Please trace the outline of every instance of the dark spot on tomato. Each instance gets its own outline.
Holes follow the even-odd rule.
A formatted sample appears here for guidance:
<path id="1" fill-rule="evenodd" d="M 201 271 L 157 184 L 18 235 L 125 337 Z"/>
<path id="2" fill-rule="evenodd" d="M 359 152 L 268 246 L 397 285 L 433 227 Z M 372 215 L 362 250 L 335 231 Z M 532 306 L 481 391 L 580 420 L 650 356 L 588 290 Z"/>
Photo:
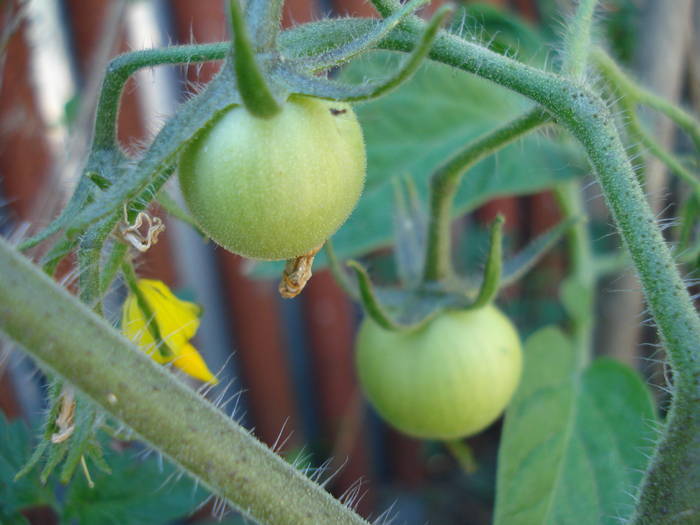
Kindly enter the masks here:
<path id="1" fill-rule="evenodd" d="M 330 108 L 330 111 L 333 116 L 336 116 L 347 113 L 347 109 L 342 109 Z"/>

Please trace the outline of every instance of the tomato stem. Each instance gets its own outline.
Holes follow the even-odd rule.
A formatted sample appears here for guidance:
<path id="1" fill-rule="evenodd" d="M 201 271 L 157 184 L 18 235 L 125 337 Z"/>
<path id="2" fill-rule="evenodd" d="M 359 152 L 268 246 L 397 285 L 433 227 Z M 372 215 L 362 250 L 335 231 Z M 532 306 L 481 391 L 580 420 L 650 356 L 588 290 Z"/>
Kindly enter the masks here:
<path id="1" fill-rule="evenodd" d="M 233 40 L 234 66 L 238 90 L 246 108 L 252 114 L 260 118 L 270 118 L 281 111 L 281 107 L 273 94 L 256 57 L 256 51 L 248 33 L 238 0 L 229 0 Z M 259 34 L 267 34 L 262 29 Z M 262 2 L 256 2 L 257 6 Z"/>
<path id="2" fill-rule="evenodd" d="M 424 270 L 424 282 L 444 280 L 453 274 L 451 256 L 451 238 L 450 231 L 452 219 L 452 206 L 462 176 L 476 163 L 549 121 L 548 115 L 536 107 L 506 124 L 470 142 L 460 151 L 455 154 L 438 168 L 433 175 L 430 182 L 430 208 Z"/>

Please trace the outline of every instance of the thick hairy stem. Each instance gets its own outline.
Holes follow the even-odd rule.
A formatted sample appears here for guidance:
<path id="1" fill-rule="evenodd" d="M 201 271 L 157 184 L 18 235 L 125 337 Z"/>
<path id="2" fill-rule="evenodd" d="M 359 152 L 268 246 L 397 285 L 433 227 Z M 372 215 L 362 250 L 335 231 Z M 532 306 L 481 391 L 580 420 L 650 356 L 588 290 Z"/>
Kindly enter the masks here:
<path id="1" fill-rule="evenodd" d="M 451 158 L 436 171 L 431 180 L 430 207 L 427 248 L 424 270 L 424 281 L 434 281 L 447 277 L 452 272 L 450 234 L 451 212 L 454 198 L 462 176 L 467 170 L 479 161 L 548 121 L 549 117 L 539 109 L 534 109 L 517 118 L 509 123 L 469 143 L 466 147 Z"/>
<path id="2" fill-rule="evenodd" d="M 112 60 L 107 68 L 97 109 L 93 150 L 108 150 L 114 148 L 116 141 L 116 126 L 120 97 L 126 82 L 131 75 L 142 68 L 165 64 L 195 63 L 223 59 L 230 50 L 230 42 L 208 44 L 176 46 L 167 48 L 138 51 L 121 55 Z"/>
<path id="3" fill-rule="evenodd" d="M 576 123 L 570 122 L 571 129 L 585 147 L 594 166 L 608 203 L 642 282 L 647 301 L 667 350 L 674 373 L 674 396 L 665 431 L 643 481 L 639 504 L 634 522 L 648 524 L 670 523 L 683 518 L 700 516 L 700 508 L 697 496 L 700 485 L 700 358 L 698 351 L 700 340 L 700 323 L 685 286 L 678 273 L 670 251 L 663 238 L 630 165 L 611 119 L 601 101 L 590 98 L 585 104 L 598 109 L 580 114 Z"/>
<path id="4" fill-rule="evenodd" d="M 122 421 L 157 449 L 200 480 L 214 492 L 260 523 L 273 525 L 330 524 L 368 525 L 364 520 L 335 500 L 321 488 L 259 442 L 245 430 L 130 344 L 112 328 L 108 322 L 95 314 L 9 246 L 4 240 L 0 240 L 0 329 L 51 371 L 69 381 L 113 416 Z"/>

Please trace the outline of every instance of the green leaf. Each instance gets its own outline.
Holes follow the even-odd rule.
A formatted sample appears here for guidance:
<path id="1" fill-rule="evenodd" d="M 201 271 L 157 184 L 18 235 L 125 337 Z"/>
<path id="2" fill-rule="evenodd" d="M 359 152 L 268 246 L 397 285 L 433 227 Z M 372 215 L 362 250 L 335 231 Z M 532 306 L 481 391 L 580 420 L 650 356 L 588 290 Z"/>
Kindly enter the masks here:
<path id="1" fill-rule="evenodd" d="M 0 523 L 21 523 L 20 518 L 16 516 L 20 509 L 36 506 L 54 504 L 54 499 L 51 489 L 42 485 L 39 480 L 39 473 L 35 471 L 15 481 L 15 475 L 29 458 L 31 451 L 32 440 L 31 433 L 22 421 L 9 422 L 0 410 Z"/>
<path id="2" fill-rule="evenodd" d="M 28 519 L 23 515 L 19 513 L 7 514 L 0 508 L 0 522 L 4 525 L 29 525 L 30 523 Z"/>
<path id="3" fill-rule="evenodd" d="M 64 523 L 132 525 L 161 525 L 175 519 L 187 516 L 197 508 L 206 496 L 203 490 L 195 488 L 195 482 L 187 476 L 179 478 L 177 468 L 168 463 L 162 464 L 153 457 L 146 460 L 138 460 L 133 449 L 121 453 L 109 452 L 106 459 L 112 470 L 111 474 L 98 471 L 91 472 L 95 485 L 93 489 L 89 487 L 84 477 L 76 477 L 69 487 L 61 518 Z"/>
<path id="4" fill-rule="evenodd" d="M 582 372 L 578 372 L 572 343 L 560 330 L 548 326 L 530 337 L 525 346 L 525 368 L 522 382 L 507 412 L 499 455 L 495 525 L 558 525 L 617 524 L 630 514 L 634 504 L 633 497 L 646 465 L 654 439 L 655 411 L 649 391 L 636 373 L 620 363 L 607 359 L 599 359 Z"/>
<path id="5" fill-rule="evenodd" d="M 582 322 L 587 322 L 593 310 L 592 304 L 594 300 L 594 295 L 591 286 L 572 277 L 568 277 L 562 283 L 560 289 L 560 298 L 567 312 L 572 319 L 576 319 Z"/>
<path id="6" fill-rule="evenodd" d="M 515 282 L 521 278 L 534 267 L 537 263 L 554 245 L 572 225 L 580 219 L 576 217 L 570 217 L 559 222 L 559 223 L 529 242 L 527 246 L 511 258 L 504 262 L 503 271 L 502 286 L 506 286 Z"/>

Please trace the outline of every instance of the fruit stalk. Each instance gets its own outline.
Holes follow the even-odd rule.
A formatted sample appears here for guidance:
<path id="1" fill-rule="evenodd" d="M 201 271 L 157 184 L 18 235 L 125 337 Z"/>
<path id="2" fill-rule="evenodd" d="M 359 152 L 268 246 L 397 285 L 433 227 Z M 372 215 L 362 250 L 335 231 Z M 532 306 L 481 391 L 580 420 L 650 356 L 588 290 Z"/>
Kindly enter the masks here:
<path id="1" fill-rule="evenodd" d="M 452 272 L 450 237 L 451 214 L 454 198 L 463 174 L 479 161 L 549 121 L 549 117 L 540 108 L 535 108 L 499 128 L 480 137 L 471 142 L 441 166 L 432 176 L 430 184 L 430 207 L 428 229 L 428 238 L 424 271 L 424 281 L 437 281 L 450 276 Z"/>

